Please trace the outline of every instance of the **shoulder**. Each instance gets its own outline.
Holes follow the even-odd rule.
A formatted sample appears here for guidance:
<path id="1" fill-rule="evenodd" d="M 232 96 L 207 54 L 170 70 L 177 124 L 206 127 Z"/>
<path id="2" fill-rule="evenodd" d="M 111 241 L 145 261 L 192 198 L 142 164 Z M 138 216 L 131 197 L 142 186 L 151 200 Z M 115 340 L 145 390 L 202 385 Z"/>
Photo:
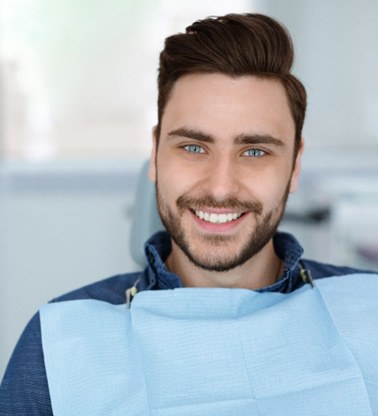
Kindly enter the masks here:
<path id="1" fill-rule="evenodd" d="M 114 304 L 120 304 L 125 303 L 125 291 L 133 285 L 142 276 L 143 272 L 135 272 L 137 273 L 120 274 L 85 286 L 53 299 L 51 302 L 58 302 L 89 299 L 99 300 Z"/>
<path id="2" fill-rule="evenodd" d="M 41 336 L 39 314 L 35 314 L 26 327 L 17 344 L 10 360 L 0 387 L 0 415 L 17 415 L 21 414 L 36 415 L 48 415 L 52 414 L 43 357 L 43 353 L 41 343 Z"/>
<path id="3" fill-rule="evenodd" d="M 329 277 L 346 275 L 357 274 L 376 274 L 377 272 L 375 271 L 344 266 L 337 265 L 319 262 L 311 260 L 303 259 L 301 262 L 306 269 L 310 270 L 312 275 L 313 279 L 317 279 Z"/>
<path id="4" fill-rule="evenodd" d="M 40 318 L 40 314 L 36 313 L 24 330 L 14 350 L 0 387 L 0 414 L 15 415 L 21 414 L 36 415 L 52 415 L 46 372 L 43 353 Z M 92 299 L 99 300 L 114 304 L 121 304 L 125 302 L 125 291 L 134 284 L 137 279 L 141 277 L 142 272 L 114 276 L 91 284 L 68 293 L 52 300 L 52 302 L 60 302 L 84 299 Z"/>

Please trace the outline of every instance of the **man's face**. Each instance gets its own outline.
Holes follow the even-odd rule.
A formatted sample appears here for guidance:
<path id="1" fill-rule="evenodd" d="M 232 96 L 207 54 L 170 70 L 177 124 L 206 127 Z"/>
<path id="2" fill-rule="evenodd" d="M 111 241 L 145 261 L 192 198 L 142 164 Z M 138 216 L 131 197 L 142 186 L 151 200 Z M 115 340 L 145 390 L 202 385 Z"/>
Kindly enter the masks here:
<path id="1" fill-rule="evenodd" d="M 180 255 L 185 255 L 196 265 L 207 270 L 226 271 L 243 264 L 261 250 L 271 239 L 283 215 L 288 193 L 296 189 L 299 170 L 301 149 L 293 167 L 295 126 L 290 111 L 284 89 L 278 81 L 249 76 L 233 78 L 220 74 L 191 74 L 180 78 L 173 88 L 162 118 L 160 139 L 158 147 L 154 146 L 149 177 L 156 182 L 158 209 L 163 222 L 173 240 L 173 249 Z"/>

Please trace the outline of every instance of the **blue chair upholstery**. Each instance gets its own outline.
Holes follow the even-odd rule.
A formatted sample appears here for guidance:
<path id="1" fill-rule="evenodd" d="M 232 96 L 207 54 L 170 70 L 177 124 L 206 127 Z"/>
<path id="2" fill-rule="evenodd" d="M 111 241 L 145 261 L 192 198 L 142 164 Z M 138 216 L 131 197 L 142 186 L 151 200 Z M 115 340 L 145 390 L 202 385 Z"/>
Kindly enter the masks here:
<path id="1" fill-rule="evenodd" d="M 130 236 L 130 248 L 131 254 L 135 262 L 142 267 L 146 266 L 146 261 L 144 253 L 144 243 L 153 233 L 164 229 L 157 211 L 155 196 L 155 186 L 153 182 L 151 182 L 148 176 L 149 165 L 150 161 L 149 160 L 144 163 L 139 175 L 132 216 L 132 220 Z"/>

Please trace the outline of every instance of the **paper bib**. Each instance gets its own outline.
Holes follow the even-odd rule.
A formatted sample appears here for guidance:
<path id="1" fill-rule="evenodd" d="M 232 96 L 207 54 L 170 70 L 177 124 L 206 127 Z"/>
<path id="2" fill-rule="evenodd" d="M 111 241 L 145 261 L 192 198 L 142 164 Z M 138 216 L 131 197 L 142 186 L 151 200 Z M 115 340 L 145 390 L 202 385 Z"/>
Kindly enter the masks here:
<path id="1" fill-rule="evenodd" d="M 124 305 L 117 306 L 94 300 L 71 301 L 46 305 L 41 310 L 42 337 L 46 368 L 54 415 L 79 415 L 228 416 L 260 415 L 295 416 L 365 416 L 378 414 L 378 275 L 352 275 L 317 280 L 315 289 L 306 286 L 290 294 L 262 293 L 241 289 L 217 289 L 189 288 L 141 292 L 134 299 L 130 310 Z"/>

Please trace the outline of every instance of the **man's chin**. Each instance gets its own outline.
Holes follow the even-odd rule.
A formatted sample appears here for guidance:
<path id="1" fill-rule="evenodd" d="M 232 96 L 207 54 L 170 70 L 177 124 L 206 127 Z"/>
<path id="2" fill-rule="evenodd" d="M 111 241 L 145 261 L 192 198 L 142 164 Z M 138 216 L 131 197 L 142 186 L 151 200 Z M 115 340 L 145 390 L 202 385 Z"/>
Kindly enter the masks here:
<path id="1" fill-rule="evenodd" d="M 226 257 L 230 257 L 230 252 L 235 250 L 236 245 L 240 240 L 233 235 L 219 234 L 204 234 L 200 238 L 196 238 L 196 242 L 192 245 L 197 248 L 196 249 L 197 254 L 201 249 L 201 253 L 208 252 L 208 255 L 214 255 L 218 258 L 223 259 L 225 255 Z"/>
<path id="2" fill-rule="evenodd" d="M 191 262 L 197 267 L 208 271 L 219 272 L 225 272 L 234 269 L 249 259 L 242 259 L 238 257 L 234 256 L 230 256 L 230 251 L 227 251 L 227 253 L 221 252 L 223 251 L 218 251 L 216 254 L 212 253 L 204 257 L 203 254 L 194 253 L 190 252 L 185 253 Z"/>

